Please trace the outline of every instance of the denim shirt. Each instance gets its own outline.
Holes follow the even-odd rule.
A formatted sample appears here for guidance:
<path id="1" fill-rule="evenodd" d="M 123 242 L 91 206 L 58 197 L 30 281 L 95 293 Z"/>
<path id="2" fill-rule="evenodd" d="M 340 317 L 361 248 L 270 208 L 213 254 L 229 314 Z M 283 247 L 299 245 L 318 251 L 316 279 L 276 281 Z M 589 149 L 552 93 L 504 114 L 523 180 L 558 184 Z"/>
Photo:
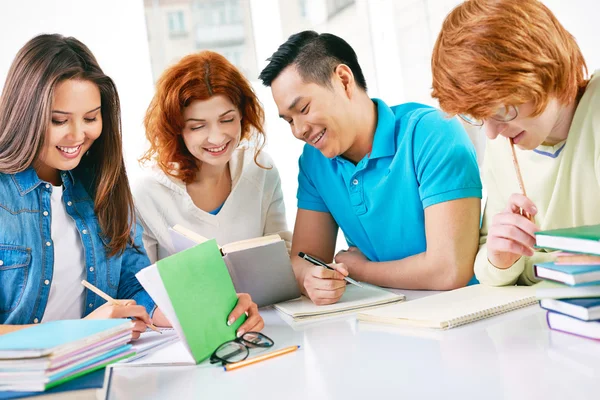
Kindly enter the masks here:
<path id="1" fill-rule="evenodd" d="M 0 324 L 30 324 L 41 322 L 47 303 L 53 278 L 54 250 L 51 235 L 51 199 L 52 185 L 39 179 L 34 169 L 30 168 L 17 174 L 0 174 Z M 106 245 L 108 241 L 102 232 L 94 210 L 94 203 L 82 183 L 77 180 L 71 172 L 62 172 L 61 177 L 64 185 L 63 200 L 68 214 L 75 221 L 83 247 L 87 280 L 112 297 L 118 299 L 133 299 L 150 313 L 154 310 L 154 303 L 136 279 L 135 274 L 150 264 L 142 243 L 142 226 L 136 225 L 134 242 L 138 250 L 129 245 L 123 253 L 108 258 Z M 103 299 L 86 289 L 84 317 L 105 303 Z"/>

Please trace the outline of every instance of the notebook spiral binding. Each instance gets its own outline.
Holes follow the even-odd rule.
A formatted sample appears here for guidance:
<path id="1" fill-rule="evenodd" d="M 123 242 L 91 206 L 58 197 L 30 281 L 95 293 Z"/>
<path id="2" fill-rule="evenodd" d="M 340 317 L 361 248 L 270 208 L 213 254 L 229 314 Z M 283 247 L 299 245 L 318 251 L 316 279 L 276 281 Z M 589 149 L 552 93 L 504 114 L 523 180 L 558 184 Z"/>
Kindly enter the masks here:
<path id="1" fill-rule="evenodd" d="M 453 328 L 473 322 L 501 314 L 521 308 L 523 308 L 537 303 L 537 299 L 534 295 L 518 301 L 513 301 L 501 307 L 494 307 L 479 312 L 468 314 L 459 318 L 452 319 L 448 323 L 447 329 Z"/>

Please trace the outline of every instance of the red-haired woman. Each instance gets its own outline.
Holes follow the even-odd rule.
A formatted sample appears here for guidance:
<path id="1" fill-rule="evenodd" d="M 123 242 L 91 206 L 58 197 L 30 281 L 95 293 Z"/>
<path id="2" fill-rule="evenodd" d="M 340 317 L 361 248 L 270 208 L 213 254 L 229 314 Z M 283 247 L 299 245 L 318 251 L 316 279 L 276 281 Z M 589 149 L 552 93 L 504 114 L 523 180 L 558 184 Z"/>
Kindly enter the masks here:
<path id="1" fill-rule="evenodd" d="M 152 147 L 141 160 L 156 162 L 149 174 L 133 187 L 139 217 L 144 227 L 144 243 L 151 261 L 158 260 L 174 252 L 167 228 L 180 224 L 206 237 L 215 238 L 220 245 L 235 241 L 277 233 L 289 242 L 290 235 L 288 231 L 280 179 L 271 159 L 261 150 L 264 143 L 264 112 L 249 83 L 237 69 L 220 54 L 208 51 L 189 55 L 165 71 L 158 81 L 156 94 L 147 112 L 145 121 L 146 133 Z"/>
<path id="2" fill-rule="evenodd" d="M 600 223 L 600 94 L 600 74 L 596 73 L 590 80 L 586 79 L 587 70 L 583 56 L 574 38 L 542 3 L 536 0 L 472 0 L 464 2 L 447 16 L 435 46 L 432 60 L 433 78 L 433 97 L 438 99 L 443 110 L 485 130 L 487 137 L 483 174 L 488 196 L 480 237 L 480 248 L 475 264 L 475 273 L 480 282 L 491 285 L 534 284 L 533 264 L 553 258 L 548 252 L 534 249 L 535 231 Z M 514 142 L 527 196 L 521 194 L 516 174 L 512 166 L 511 146 L 507 138 Z M 533 222 L 526 218 L 527 213 L 533 216 Z M 503 135 L 504 140 L 494 140 Z"/>

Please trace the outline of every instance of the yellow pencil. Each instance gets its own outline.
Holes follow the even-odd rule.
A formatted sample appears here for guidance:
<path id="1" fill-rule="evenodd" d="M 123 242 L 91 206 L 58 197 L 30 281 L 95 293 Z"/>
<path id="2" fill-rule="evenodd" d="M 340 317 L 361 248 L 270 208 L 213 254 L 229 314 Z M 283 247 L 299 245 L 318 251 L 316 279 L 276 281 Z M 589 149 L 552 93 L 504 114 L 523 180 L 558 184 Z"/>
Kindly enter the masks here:
<path id="1" fill-rule="evenodd" d="M 233 370 L 249 365 L 265 360 L 269 359 L 285 354 L 296 351 L 300 346 L 298 345 L 294 345 L 275 351 L 265 354 L 249 359 L 238 362 L 225 365 L 224 368 L 225 371 L 229 371 Z"/>
<path id="2" fill-rule="evenodd" d="M 85 280 L 82 280 L 82 285 L 96 294 L 105 300 L 112 305 L 118 305 L 121 303 L 110 296 L 96 287 L 92 284 Z M 149 328 L 158 333 L 162 334 L 162 330 L 161 332 L 157 327 L 152 324 L 146 324 Z"/>
<path id="3" fill-rule="evenodd" d="M 526 198 L 527 196 L 525 188 L 520 169 L 516 153 L 514 146 L 514 142 L 512 138 L 508 138 L 511 146 L 512 158 L 515 171 L 517 176 L 518 182 L 521 192 Z M 520 213 L 534 223 L 533 217 L 528 213 L 524 210 L 522 208 Z"/>

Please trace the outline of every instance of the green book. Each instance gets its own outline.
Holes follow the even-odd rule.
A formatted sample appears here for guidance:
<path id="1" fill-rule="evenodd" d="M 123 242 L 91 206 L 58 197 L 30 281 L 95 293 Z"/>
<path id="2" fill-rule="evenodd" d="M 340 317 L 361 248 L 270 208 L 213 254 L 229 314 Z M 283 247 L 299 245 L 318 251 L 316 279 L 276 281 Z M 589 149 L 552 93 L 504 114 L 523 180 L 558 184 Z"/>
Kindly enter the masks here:
<path id="1" fill-rule="evenodd" d="M 600 225 L 587 225 L 578 227 L 543 231 L 536 233 L 536 247 L 580 253 L 600 255 Z"/>
<path id="2" fill-rule="evenodd" d="M 170 300 L 185 339 L 194 359 L 197 364 L 209 357 L 216 349 L 221 344 L 236 337 L 236 330 L 245 320 L 245 314 L 230 326 L 227 325 L 227 318 L 236 305 L 238 299 L 230 276 L 218 246 L 214 239 L 201 244 L 158 261 L 156 265 L 165 289 Z"/>

